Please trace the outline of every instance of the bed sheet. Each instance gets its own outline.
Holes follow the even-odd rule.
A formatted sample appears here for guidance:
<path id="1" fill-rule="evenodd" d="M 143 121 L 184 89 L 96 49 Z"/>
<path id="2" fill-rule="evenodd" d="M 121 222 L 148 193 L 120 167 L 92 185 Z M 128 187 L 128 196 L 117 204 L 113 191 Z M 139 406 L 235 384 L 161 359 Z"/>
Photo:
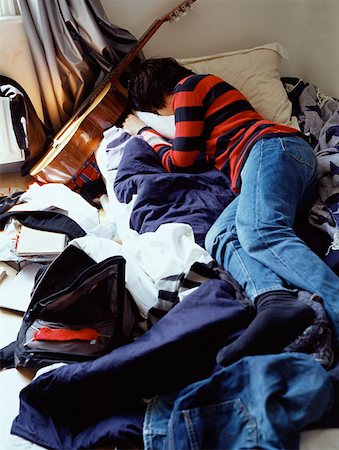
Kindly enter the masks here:
<path id="1" fill-rule="evenodd" d="M 307 137 L 317 157 L 318 167 L 318 192 L 308 217 L 309 223 L 320 232 L 313 231 L 308 244 L 317 250 L 320 256 L 338 273 L 339 267 L 339 150 L 339 100 L 327 95 L 316 86 L 301 79 L 293 77 L 286 77 L 281 79 L 292 103 L 293 113 L 297 118 L 301 130 Z M 317 240 L 322 242 L 321 247 Z"/>

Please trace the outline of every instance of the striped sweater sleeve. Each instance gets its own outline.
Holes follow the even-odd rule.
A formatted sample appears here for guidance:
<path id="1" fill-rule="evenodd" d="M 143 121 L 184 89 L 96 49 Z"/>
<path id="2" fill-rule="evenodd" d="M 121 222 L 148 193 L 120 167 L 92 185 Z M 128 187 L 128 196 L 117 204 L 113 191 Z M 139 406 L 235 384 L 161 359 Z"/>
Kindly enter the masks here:
<path id="1" fill-rule="evenodd" d="M 160 159 L 163 166 L 169 172 L 191 172 L 203 170 L 207 168 L 205 150 L 205 142 L 203 138 L 204 116 L 204 109 L 201 100 L 195 91 L 179 90 L 174 93 L 172 105 L 175 117 L 175 136 L 173 142 L 171 143 L 154 130 L 148 127 L 142 129 L 140 133 L 153 149 Z"/>

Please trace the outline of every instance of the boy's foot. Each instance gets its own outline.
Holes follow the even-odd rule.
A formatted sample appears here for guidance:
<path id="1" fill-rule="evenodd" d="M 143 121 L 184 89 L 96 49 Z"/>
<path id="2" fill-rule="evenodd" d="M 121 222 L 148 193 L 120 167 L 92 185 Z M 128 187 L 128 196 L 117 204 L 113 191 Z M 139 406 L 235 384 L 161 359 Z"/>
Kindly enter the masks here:
<path id="1" fill-rule="evenodd" d="M 217 362 L 222 365 L 226 366 L 246 356 L 264 354 L 273 354 L 278 353 L 308 327 L 313 321 L 315 314 L 313 310 L 303 302 L 299 301 L 296 294 L 289 291 L 282 290 L 268 292 L 258 297 L 256 305 L 257 313 L 255 318 L 241 336 L 233 342 L 220 350 L 217 355 Z"/>

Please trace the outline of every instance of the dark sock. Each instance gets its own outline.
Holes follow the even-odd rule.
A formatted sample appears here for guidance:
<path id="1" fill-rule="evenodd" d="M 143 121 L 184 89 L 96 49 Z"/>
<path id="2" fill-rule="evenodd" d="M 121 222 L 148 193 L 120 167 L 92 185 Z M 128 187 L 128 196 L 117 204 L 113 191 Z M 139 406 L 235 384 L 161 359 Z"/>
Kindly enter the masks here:
<path id="1" fill-rule="evenodd" d="M 233 342 L 220 350 L 217 355 L 217 362 L 222 365 L 226 366 L 240 359 L 245 356 L 264 354 L 273 354 L 281 352 L 285 346 L 295 339 L 300 334 L 311 324 L 314 318 L 314 311 L 303 302 L 299 301 L 296 294 L 289 291 L 282 290 L 268 292 L 259 296 L 256 303 L 257 313 L 255 318 L 241 336 Z"/>

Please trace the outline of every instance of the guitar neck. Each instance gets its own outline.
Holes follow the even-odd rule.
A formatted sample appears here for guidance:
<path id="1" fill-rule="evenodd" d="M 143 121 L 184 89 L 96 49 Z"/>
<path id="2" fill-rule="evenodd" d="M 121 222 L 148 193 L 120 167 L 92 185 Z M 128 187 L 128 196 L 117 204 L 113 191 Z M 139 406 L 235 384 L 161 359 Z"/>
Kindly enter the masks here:
<path id="1" fill-rule="evenodd" d="M 185 14 L 186 9 L 191 7 L 191 5 L 197 0 L 186 0 L 182 2 L 175 8 L 161 18 L 154 21 L 153 23 L 146 31 L 130 51 L 110 73 L 108 73 L 101 83 L 93 91 L 80 107 L 74 116 L 79 116 L 83 113 L 84 109 L 88 107 L 108 83 L 116 82 L 119 86 L 119 78 L 129 65 L 141 51 L 145 45 L 161 26 L 163 23 L 178 19 L 181 14 Z"/>
<path id="2" fill-rule="evenodd" d="M 129 65 L 140 52 L 145 45 L 160 27 L 164 23 L 160 20 L 156 20 L 152 25 L 142 36 L 129 53 L 116 67 L 108 76 L 108 81 L 110 81 L 116 77 L 121 75 L 125 71 Z"/>
<path id="3" fill-rule="evenodd" d="M 122 59 L 118 65 L 106 76 L 100 86 L 92 93 L 90 97 L 98 95 L 101 90 L 108 83 L 115 81 L 117 81 L 122 74 L 128 67 L 131 62 L 135 59 L 145 45 L 160 27 L 164 22 L 160 20 L 156 20 L 152 25 L 142 36 L 130 51 L 126 57 Z"/>

